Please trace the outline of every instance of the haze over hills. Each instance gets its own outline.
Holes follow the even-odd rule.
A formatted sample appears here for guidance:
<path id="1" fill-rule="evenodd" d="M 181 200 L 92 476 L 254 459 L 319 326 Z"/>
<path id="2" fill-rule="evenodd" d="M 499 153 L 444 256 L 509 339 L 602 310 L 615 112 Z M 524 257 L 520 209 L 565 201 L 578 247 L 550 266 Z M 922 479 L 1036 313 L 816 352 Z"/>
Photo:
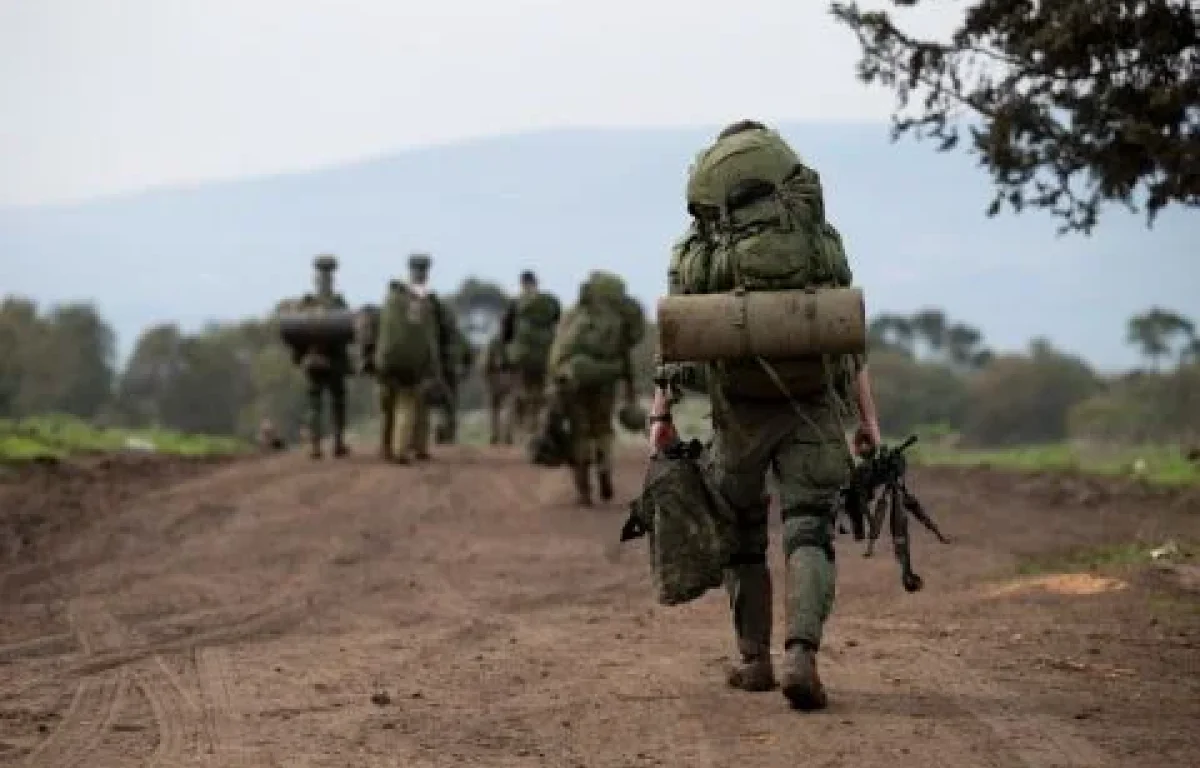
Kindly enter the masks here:
<path id="1" fill-rule="evenodd" d="M 28 294 L 42 302 L 94 299 L 119 333 L 122 357 L 146 324 L 176 320 L 191 328 L 205 321 L 263 314 L 281 297 L 308 289 L 312 255 L 326 250 L 340 255 L 340 287 L 353 303 L 379 300 L 384 279 L 403 272 L 406 253 L 417 248 L 434 253 L 433 282 L 447 291 L 472 274 L 511 286 L 520 268 L 535 268 L 547 286 L 571 300 L 580 277 L 601 264 L 626 276 L 636 294 L 649 304 L 664 290 L 667 248 L 687 222 L 681 193 L 686 166 L 714 128 L 675 130 L 565 130 L 525 134 L 409 151 L 355 164 L 303 173 L 158 190 L 75 205 L 0 209 L 0 292 Z M 1171 210 L 1149 231 L 1142 216 L 1110 208 L 1093 237 L 1055 237 L 1055 222 L 1040 213 L 986 219 L 989 181 L 964 154 L 938 155 L 930 145 L 888 142 L 886 125 L 803 124 L 784 126 L 784 133 L 822 173 L 830 215 L 843 234 L 857 279 L 866 289 L 869 312 L 909 312 L 924 306 L 942 306 L 952 318 L 978 325 L 994 349 L 1019 349 L 1038 334 L 1106 369 L 1132 365 L 1138 355 L 1124 344 L 1124 322 L 1131 314 L 1157 304 L 1200 318 L 1200 216 Z"/>

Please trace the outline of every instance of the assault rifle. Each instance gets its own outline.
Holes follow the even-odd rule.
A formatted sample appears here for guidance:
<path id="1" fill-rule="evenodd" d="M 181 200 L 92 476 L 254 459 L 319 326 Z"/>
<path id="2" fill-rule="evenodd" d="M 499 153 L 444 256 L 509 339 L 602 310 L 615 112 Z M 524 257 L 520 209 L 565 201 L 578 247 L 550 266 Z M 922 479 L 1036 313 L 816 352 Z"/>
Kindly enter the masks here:
<path id="1" fill-rule="evenodd" d="M 855 541 L 868 540 L 865 556 L 871 556 L 886 519 L 889 526 L 895 555 L 901 567 L 901 579 L 904 589 L 910 593 L 918 591 L 923 587 L 923 580 L 912 568 L 908 520 L 910 514 L 943 543 L 950 543 L 915 496 L 908 489 L 905 482 L 907 463 L 904 451 L 917 442 L 917 437 L 912 435 L 895 449 L 882 445 L 865 455 L 853 471 L 849 482 L 840 492 L 840 503 L 849 521 Z"/>

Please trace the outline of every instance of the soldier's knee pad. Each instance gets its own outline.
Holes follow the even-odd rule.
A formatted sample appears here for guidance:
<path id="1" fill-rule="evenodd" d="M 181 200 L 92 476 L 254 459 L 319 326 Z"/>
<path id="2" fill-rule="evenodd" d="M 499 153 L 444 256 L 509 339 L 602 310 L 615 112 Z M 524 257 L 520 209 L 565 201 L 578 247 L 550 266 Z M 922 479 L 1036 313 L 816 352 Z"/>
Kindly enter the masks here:
<path id="1" fill-rule="evenodd" d="M 835 558 L 833 543 L 834 520 L 832 506 L 825 504 L 791 506 L 782 511 L 783 545 L 785 556 L 790 557 L 793 552 L 802 547 L 813 547 L 821 549 L 832 562 Z"/>

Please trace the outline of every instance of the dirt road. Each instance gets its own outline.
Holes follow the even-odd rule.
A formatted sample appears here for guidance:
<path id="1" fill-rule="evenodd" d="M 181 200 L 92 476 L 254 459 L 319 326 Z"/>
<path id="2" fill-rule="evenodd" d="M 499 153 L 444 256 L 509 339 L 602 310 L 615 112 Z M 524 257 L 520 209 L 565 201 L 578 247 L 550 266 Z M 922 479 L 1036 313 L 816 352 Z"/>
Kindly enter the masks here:
<path id="1" fill-rule="evenodd" d="M 573 510 L 566 474 L 527 467 L 516 454 L 461 447 L 440 454 L 435 464 L 411 468 L 381 466 L 365 456 L 318 464 L 294 454 L 171 472 L 153 464 L 128 473 L 112 465 L 75 489 L 72 471 L 29 472 L 0 482 L 0 515 L 25 514 L 25 540 L 0 563 L 0 764 L 18 766 L 887 766 L 891 768 L 1196 766 L 1200 745 L 1200 600 L 1186 585 L 1187 570 L 1119 566 L 1070 578 L 1014 577 L 1019 564 L 1123 540 L 1200 540 L 1200 511 L 1192 498 L 1127 491 L 1085 481 L 1013 478 L 979 472 L 923 471 L 912 482 L 956 542 L 942 547 L 918 531 L 915 554 L 927 591 L 906 596 L 887 550 L 868 561 L 848 538 L 839 545 L 839 602 L 820 661 L 833 704 L 821 714 L 794 714 L 778 693 L 744 694 L 724 689 L 720 669 L 732 643 L 721 594 L 672 610 L 652 604 L 642 542 L 618 550 L 614 540 L 624 515 L 621 507 Z M 623 497 L 635 488 L 642 462 L 632 455 L 620 466 Z M 57 515 L 73 521 L 67 529 L 45 522 Z"/>

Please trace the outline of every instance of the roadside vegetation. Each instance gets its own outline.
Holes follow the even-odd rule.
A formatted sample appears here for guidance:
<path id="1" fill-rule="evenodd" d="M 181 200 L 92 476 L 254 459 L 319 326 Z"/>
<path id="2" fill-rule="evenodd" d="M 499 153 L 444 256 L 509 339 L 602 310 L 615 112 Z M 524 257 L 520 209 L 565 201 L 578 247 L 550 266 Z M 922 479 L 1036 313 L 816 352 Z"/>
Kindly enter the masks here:
<path id="1" fill-rule="evenodd" d="M 246 444 L 235 438 L 224 436 L 191 435 L 163 429 L 132 429 L 112 427 L 97 427 L 75 417 L 55 415 L 12 420 L 0 419 L 0 462 L 14 462 L 59 459 L 74 455 L 107 452 L 135 451 L 194 457 L 229 455 L 246 450 Z"/>

